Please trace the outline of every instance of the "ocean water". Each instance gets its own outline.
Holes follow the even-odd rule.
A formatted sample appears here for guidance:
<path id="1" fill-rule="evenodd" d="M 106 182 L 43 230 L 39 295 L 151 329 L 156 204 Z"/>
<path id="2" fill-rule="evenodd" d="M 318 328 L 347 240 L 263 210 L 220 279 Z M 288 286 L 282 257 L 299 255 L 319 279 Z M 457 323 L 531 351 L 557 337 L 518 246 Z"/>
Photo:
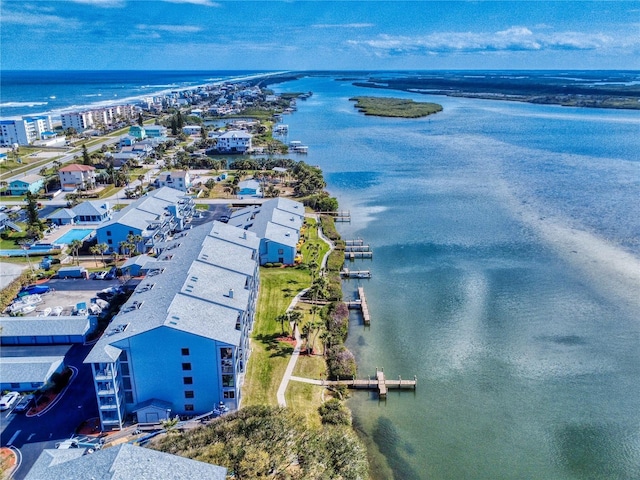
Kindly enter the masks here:
<path id="1" fill-rule="evenodd" d="M 351 268 L 371 269 L 373 279 L 344 282 L 345 297 L 353 296 L 358 284 L 365 288 L 372 318 L 371 327 L 364 327 L 358 315 L 352 315 L 348 344 L 358 360 L 360 376 L 374 375 L 376 367 L 383 367 L 388 377 L 419 378 L 416 392 L 392 392 L 381 403 L 373 393 L 354 392 L 349 400 L 357 426 L 368 441 L 376 479 L 640 479 L 640 116 L 638 112 L 572 108 L 412 94 L 356 88 L 346 81 L 311 77 L 277 86 L 278 91 L 314 91 L 310 100 L 298 102 L 298 111 L 284 120 L 289 126 L 289 140 L 299 140 L 310 147 L 307 162 L 323 168 L 331 192 L 352 215 L 351 224 L 338 224 L 344 238 L 362 238 L 374 249 L 374 260 L 356 262 Z M 367 117 L 356 112 L 349 98 L 357 94 L 399 96 L 441 103 L 445 111 L 424 119 L 395 119 Z"/>
<path id="2" fill-rule="evenodd" d="M 249 76 L 266 72 L 244 71 L 63 71 L 2 71 L 0 78 L 0 117 L 19 117 L 25 115 L 51 114 L 54 118 L 65 112 L 103 105 L 125 104 L 140 98 L 212 83 Z"/>

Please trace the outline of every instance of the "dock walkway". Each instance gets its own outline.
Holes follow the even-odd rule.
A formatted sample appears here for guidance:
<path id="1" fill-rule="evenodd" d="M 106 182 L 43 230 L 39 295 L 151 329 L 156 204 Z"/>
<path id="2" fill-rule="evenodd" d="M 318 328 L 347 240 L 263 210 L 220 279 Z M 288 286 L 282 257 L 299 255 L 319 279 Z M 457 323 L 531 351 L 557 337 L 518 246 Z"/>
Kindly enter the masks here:
<path id="1" fill-rule="evenodd" d="M 411 389 L 415 390 L 417 387 L 417 376 L 412 380 L 404 380 L 399 376 L 397 380 L 391 380 L 386 378 L 383 369 L 378 369 L 374 378 L 362 379 L 338 380 L 320 380 L 294 376 L 290 376 L 290 380 L 321 386 L 331 387 L 334 386 L 345 386 L 348 388 L 359 389 L 376 390 L 381 398 L 386 398 L 389 389 Z"/>
<path id="2" fill-rule="evenodd" d="M 371 321 L 367 303 L 366 298 L 363 287 L 358 287 L 358 299 L 350 302 L 345 302 L 349 308 L 360 309 L 362 313 L 363 319 L 365 325 L 370 325 L 370 321 Z"/>

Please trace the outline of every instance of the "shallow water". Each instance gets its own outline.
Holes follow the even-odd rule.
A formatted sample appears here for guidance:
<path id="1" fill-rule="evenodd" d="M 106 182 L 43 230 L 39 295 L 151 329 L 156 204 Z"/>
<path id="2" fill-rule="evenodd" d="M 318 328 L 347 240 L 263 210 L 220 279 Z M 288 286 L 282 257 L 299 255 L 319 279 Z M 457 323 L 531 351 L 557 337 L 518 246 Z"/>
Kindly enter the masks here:
<path id="1" fill-rule="evenodd" d="M 298 112 L 286 118 L 290 138 L 310 145 L 307 161 L 324 169 L 330 191 L 352 215 L 352 223 L 338 226 L 344 238 L 363 237 L 374 249 L 374 260 L 356 262 L 355 266 L 372 270 L 373 279 L 344 282 L 345 295 L 352 296 L 358 284 L 365 287 L 373 324 L 365 329 L 357 315 L 352 316 L 348 345 L 357 356 L 360 375 L 366 377 L 382 366 L 389 377 L 418 378 L 417 392 L 391 392 L 385 403 L 365 392 L 354 392 L 349 402 L 358 424 L 375 447 L 371 454 L 383 457 L 389 469 L 376 469 L 378 478 L 455 479 L 549 479 L 640 479 L 640 201 L 640 115 L 635 113 L 417 95 L 360 89 L 326 78 L 309 78 L 279 86 L 280 91 L 314 91 L 310 100 L 298 102 Z M 359 94 L 411 97 L 443 104 L 444 112 L 425 119 L 408 120 L 367 117 L 357 113 L 348 97 Z"/>

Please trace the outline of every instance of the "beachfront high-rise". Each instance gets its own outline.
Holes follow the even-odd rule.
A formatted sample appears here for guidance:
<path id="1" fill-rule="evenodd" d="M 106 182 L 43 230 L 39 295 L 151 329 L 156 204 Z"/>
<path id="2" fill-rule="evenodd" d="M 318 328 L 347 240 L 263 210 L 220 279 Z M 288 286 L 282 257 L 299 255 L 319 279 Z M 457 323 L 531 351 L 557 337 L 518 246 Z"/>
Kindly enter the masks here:
<path id="1" fill-rule="evenodd" d="M 15 119 L 7 120 L 0 120 L 0 145 L 5 146 L 10 146 L 14 144 L 23 145 L 28 145 L 37 140 L 42 139 L 44 134 L 53 130 L 52 122 L 50 116 L 26 116 L 19 120 Z"/>

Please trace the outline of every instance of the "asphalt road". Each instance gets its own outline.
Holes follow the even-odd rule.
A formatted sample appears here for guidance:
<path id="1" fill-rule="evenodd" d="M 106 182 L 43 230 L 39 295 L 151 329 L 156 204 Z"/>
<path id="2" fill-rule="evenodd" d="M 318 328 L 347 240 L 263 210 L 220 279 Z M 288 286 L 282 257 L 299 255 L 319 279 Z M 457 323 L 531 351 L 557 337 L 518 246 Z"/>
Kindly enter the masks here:
<path id="1" fill-rule="evenodd" d="M 12 446 L 20 450 L 22 457 L 21 465 L 12 477 L 16 480 L 22 480 L 43 450 L 49 448 L 55 448 L 56 443 L 70 438 L 81 423 L 90 418 L 98 416 L 98 411 L 90 366 L 82 363 L 92 346 L 73 345 L 66 358 L 67 365 L 77 367 L 78 373 L 66 391 L 55 406 L 41 416 L 28 417 L 24 414 L 16 414 L 11 411 L 2 412 L 0 419 L 0 442 L 2 446 Z"/>

